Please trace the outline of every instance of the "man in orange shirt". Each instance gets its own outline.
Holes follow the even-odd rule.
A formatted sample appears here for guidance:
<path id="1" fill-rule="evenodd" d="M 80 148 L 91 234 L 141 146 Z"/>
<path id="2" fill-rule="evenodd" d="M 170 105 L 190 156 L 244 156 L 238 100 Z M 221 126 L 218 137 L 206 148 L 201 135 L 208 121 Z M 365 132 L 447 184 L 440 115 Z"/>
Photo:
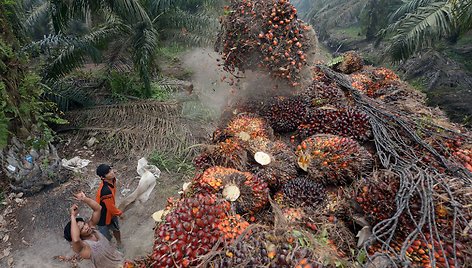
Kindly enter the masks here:
<path id="1" fill-rule="evenodd" d="M 118 217 L 123 218 L 123 212 L 117 208 L 115 204 L 116 188 L 116 180 L 113 168 L 106 164 L 102 164 L 97 167 L 96 174 L 101 178 L 101 182 L 98 189 L 96 196 L 96 201 L 102 206 L 101 210 L 100 219 L 97 225 L 99 231 L 110 241 L 112 237 L 109 231 L 112 231 L 115 238 L 117 242 L 117 248 L 120 249 L 122 248 L 121 241 L 121 235 L 119 227 Z"/>

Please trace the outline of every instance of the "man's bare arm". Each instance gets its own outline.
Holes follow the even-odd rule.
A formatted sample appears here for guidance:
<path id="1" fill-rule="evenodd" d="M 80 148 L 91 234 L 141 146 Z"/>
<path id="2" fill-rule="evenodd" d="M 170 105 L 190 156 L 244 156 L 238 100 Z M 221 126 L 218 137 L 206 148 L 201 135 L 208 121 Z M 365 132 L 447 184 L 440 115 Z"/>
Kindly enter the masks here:
<path id="1" fill-rule="evenodd" d="M 92 216 L 90 220 L 89 224 L 93 226 L 97 225 L 100 219 L 101 207 L 101 205 L 99 204 L 94 200 L 86 196 L 83 192 L 78 192 L 80 193 L 74 194 L 74 195 L 76 199 L 85 203 L 93 210 Z"/>

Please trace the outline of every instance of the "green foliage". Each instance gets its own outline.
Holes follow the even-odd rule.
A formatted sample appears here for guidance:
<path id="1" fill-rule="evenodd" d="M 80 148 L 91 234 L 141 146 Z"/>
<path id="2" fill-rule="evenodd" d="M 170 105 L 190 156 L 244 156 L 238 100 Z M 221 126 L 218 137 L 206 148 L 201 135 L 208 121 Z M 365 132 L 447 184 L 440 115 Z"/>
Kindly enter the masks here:
<path id="1" fill-rule="evenodd" d="M 366 250 L 362 249 L 361 249 L 358 254 L 357 257 L 357 262 L 362 265 L 363 265 L 367 262 L 368 258 L 368 256 Z"/>
<path id="2" fill-rule="evenodd" d="M 344 56 L 341 55 L 341 56 L 336 57 L 330 60 L 327 64 L 327 66 L 332 67 L 340 63 L 344 60 Z"/>
<path id="3" fill-rule="evenodd" d="M 7 95 L 5 85 L 3 82 L 0 82 L 0 149 L 2 149 L 6 146 L 8 141 L 9 131 L 8 131 L 10 119 L 6 117 L 5 110 L 7 107 L 8 103 L 7 102 Z"/>
<path id="4" fill-rule="evenodd" d="M 401 1 L 397 0 L 369 0 L 369 1 L 359 15 L 360 19 L 360 24 L 362 28 L 363 33 L 368 40 L 373 40 L 376 36 L 377 32 L 388 25 L 388 18 L 389 14 L 396 10 L 401 3 Z"/>
<path id="5" fill-rule="evenodd" d="M 424 79 L 425 78 L 417 78 L 409 81 L 408 82 L 412 87 L 421 92 L 425 92 L 426 87 L 426 83 Z"/>
<path id="6" fill-rule="evenodd" d="M 187 49 L 186 47 L 180 44 L 176 43 L 170 43 L 172 44 L 167 44 L 159 47 L 157 50 L 157 56 L 165 59 L 171 61 L 177 61 L 179 60 L 179 56 L 184 53 Z"/>
<path id="7" fill-rule="evenodd" d="M 189 159 L 187 159 L 187 156 L 178 156 L 171 153 L 164 152 L 158 151 L 154 151 L 149 158 L 150 163 L 157 166 L 159 169 L 163 169 L 170 173 L 178 173 L 189 176 L 194 173 L 195 169 L 193 165 Z"/>
<path id="8" fill-rule="evenodd" d="M 168 101 L 170 98 L 172 93 L 171 90 L 170 90 L 158 82 L 152 82 L 151 85 L 151 91 L 152 97 L 150 98 L 160 101 Z"/>
<path id="9" fill-rule="evenodd" d="M 472 28 L 472 0 L 448 0 L 444 1 L 436 0 L 410 0 L 404 2 L 390 17 L 390 24 L 385 28 L 379 32 L 379 38 L 388 38 L 390 44 L 388 49 L 389 53 L 394 61 L 405 60 L 415 53 L 422 50 L 433 46 L 438 40 L 459 35 Z"/>
<path id="10" fill-rule="evenodd" d="M 121 73 L 116 71 L 112 71 L 107 77 L 108 85 L 112 94 L 112 97 L 121 100 L 125 100 L 130 98 L 128 97 L 136 97 L 141 98 L 143 97 L 142 84 L 139 83 L 139 79 L 131 73 Z"/>

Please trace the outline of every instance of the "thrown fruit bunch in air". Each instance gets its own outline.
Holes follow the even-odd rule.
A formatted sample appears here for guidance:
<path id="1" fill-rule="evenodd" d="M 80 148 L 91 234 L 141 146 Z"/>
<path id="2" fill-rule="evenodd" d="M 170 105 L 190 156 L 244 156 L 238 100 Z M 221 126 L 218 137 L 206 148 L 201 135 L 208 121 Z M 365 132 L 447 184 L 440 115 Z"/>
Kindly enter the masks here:
<path id="1" fill-rule="evenodd" d="M 224 31 L 221 42 L 221 51 L 225 69 L 231 73 L 248 69 L 265 68 L 275 77 L 286 79 L 294 86 L 298 85 L 299 74 L 301 69 L 307 62 L 307 51 L 312 41 L 308 40 L 306 32 L 310 30 L 309 26 L 297 19 L 297 9 L 287 0 L 231 0 L 222 23 Z"/>

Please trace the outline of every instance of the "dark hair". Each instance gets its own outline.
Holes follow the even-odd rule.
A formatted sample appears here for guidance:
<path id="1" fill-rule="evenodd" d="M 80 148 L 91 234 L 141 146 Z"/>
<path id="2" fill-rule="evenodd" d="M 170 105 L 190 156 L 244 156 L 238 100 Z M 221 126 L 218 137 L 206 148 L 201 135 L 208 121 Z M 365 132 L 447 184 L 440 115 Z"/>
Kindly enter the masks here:
<path id="1" fill-rule="evenodd" d="M 106 164 L 100 164 L 97 168 L 96 173 L 98 176 L 102 178 L 106 176 L 112 168 L 110 168 L 112 167 Z"/>
<path id="2" fill-rule="evenodd" d="M 64 230 L 64 237 L 67 241 L 71 242 L 72 241 L 71 232 L 71 222 L 69 221 L 65 227 Z M 78 217 L 77 219 L 76 217 L 76 222 L 81 222 L 79 221 L 85 222 L 83 218 Z"/>

